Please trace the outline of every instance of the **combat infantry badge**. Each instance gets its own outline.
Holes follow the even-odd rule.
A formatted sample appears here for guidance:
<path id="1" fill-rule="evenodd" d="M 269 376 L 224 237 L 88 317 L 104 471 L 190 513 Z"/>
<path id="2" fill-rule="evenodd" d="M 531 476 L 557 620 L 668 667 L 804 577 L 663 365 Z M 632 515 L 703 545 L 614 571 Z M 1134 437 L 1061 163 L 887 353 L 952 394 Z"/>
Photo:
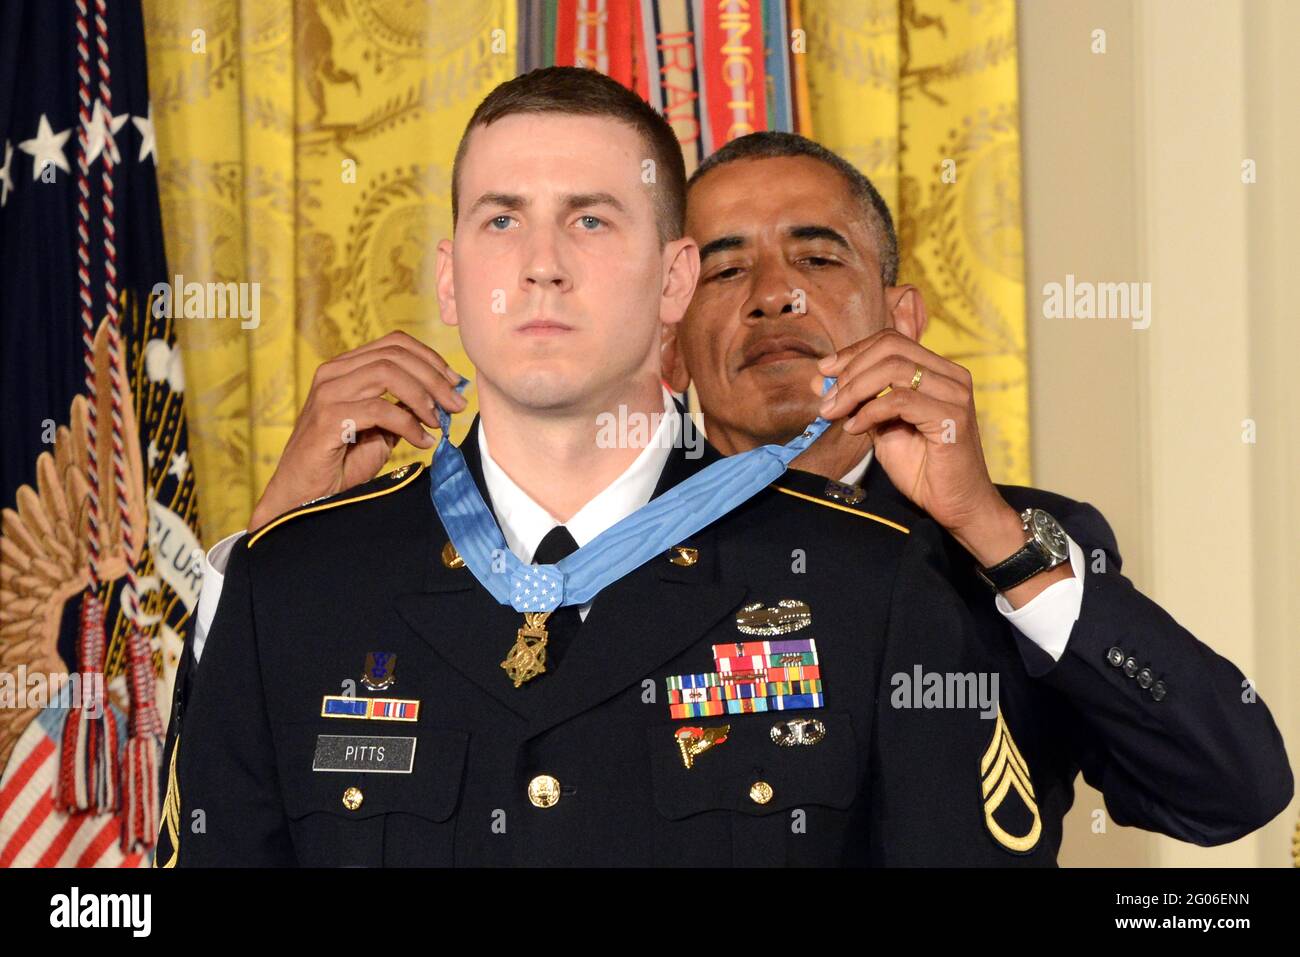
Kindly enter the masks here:
<path id="1" fill-rule="evenodd" d="M 805 602 L 792 599 L 784 599 L 779 601 L 775 607 L 766 607 L 760 602 L 745 605 L 736 615 L 736 625 L 739 632 L 746 635 L 773 636 L 786 634 L 803 629 L 811 624 L 811 615 L 809 607 Z"/>

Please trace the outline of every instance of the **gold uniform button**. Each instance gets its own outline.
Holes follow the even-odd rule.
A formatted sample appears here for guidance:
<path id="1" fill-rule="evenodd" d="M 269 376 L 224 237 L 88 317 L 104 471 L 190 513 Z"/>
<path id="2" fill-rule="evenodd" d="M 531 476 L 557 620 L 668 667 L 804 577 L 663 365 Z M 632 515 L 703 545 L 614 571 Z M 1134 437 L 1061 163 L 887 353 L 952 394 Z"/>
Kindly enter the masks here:
<path id="1" fill-rule="evenodd" d="M 554 776 L 542 774 L 535 777 L 528 784 L 528 797 L 533 806 L 540 808 L 549 808 L 557 804 L 560 798 L 560 786 L 558 781 Z"/>
<path id="2" fill-rule="evenodd" d="M 770 802 L 773 796 L 773 789 L 766 781 L 757 781 L 751 787 L 749 793 L 750 798 L 757 804 L 764 805 Z"/>
<path id="3" fill-rule="evenodd" d="M 464 561 L 458 553 L 451 541 L 449 539 L 443 546 L 441 554 L 441 560 L 445 567 L 449 569 L 457 569 L 465 567 Z"/>
<path id="4" fill-rule="evenodd" d="M 363 794 L 361 790 L 355 787 L 349 787 L 344 792 L 342 798 L 342 802 L 346 809 L 353 811 L 357 810 L 363 803 Z"/>

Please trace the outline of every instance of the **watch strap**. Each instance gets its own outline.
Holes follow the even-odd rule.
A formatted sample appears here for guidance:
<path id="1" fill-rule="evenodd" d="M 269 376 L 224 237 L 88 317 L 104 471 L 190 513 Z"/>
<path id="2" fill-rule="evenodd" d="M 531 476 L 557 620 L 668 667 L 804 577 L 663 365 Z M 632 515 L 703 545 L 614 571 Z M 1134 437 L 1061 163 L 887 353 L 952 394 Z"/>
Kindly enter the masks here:
<path id="1" fill-rule="evenodd" d="M 1032 577 L 1053 567 L 1051 558 L 1045 555 L 1035 540 L 1031 539 L 1023 547 L 1006 559 L 988 568 L 977 568 L 980 577 L 996 591 L 1003 592 L 1020 584 Z"/>

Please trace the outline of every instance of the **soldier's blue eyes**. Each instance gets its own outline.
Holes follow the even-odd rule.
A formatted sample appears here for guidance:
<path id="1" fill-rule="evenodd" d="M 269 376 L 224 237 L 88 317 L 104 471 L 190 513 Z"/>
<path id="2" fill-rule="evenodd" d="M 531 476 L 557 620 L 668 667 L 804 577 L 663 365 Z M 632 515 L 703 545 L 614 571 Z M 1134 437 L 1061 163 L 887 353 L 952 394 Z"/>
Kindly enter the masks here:
<path id="1" fill-rule="evenodd" d="M 593 231 L 603 226 L 605 222 L 595 215 L 583 215 L 576 221 L 586 231 Z M 488 222 L 488 227 L 493 230 L 500 231 L 510 228 L 513 221 L 511 217 L 505 214 L 491 218 Z"/>

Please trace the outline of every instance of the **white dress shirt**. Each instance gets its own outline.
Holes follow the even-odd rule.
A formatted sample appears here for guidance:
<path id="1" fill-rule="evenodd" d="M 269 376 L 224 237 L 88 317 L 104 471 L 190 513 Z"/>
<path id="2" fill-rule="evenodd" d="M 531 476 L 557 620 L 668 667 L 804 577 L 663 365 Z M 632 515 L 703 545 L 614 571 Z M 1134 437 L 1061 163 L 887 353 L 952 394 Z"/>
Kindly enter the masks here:
<path id="1" fill-rule="evenodd" d="M 580 548 L 600 534 L 650 501 L 664 466 L 680 432 L 681 423 L 671 396 L 665 388 L 663 392 L 664 414 L 650 441 L 628 468 L 563 524 Z M 492 458 L 485 429 L 480 421 L 478 439 L 484 478 L 494 511 L 508 547 L 522 562 L 529 563 L 545 535 L 561 523 L 523 491 Z M 580 617 L 584 621 L 592 604 L 579 606 Z"/>
<path id="2" fill-rule="evenodd" d="M 681 424 L 670 394 L 664 389 L 665 414 L 650 441 L 626 470 L 564 523 L 580 548 L 650 500 L 670 451 L 678 441 Z M 1073 625 L 1080 615 L 1086 568 L 1082 549 L 1069 538 L 1070 562 L 1074 577 L 1053 583 L 1019 609 L 1013 608 L 1000 593 L 994 596 L 996 609 L 1027 638 L 1058 661 L 1064 653 Z M 508 547 L 521 561 L 529 562 L 545 535 L 560 523 L 518 486 L 491 457 L 485 430 L 479 425 L 478 438 L 485 483 Z M 199 659 L 217 608 L 231 545 L 244 532 L 237 532 L 218 542 L 205 556 L 194 640 L 195 661 Z M 873 449 L 840 480 L 846 484 L 859 484 L 873 460 Z M 584 621 L 591 603 L 578 608 Z"/>

